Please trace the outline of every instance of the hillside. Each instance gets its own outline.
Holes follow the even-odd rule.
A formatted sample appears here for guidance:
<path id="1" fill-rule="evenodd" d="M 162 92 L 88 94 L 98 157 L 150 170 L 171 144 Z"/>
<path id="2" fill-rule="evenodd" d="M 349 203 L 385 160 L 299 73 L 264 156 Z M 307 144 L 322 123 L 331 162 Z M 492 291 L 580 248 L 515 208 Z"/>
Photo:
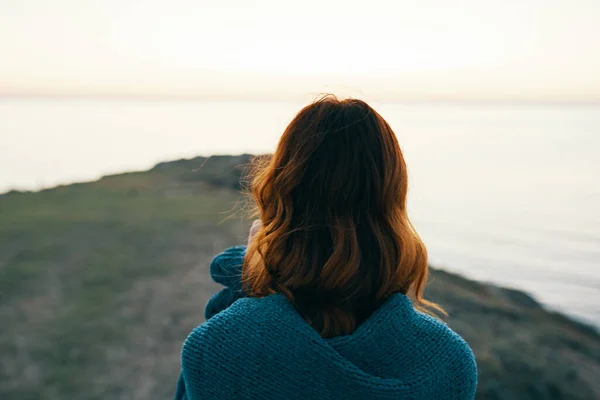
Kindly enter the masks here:
<path id="1" fill-rule="evenodd" d="M 35 193 L 11 192 L 0 196 L 0 384 L 0 398 L 8 400 L 61 399 L 164 399 L 172 396 L 179 369 L 179 349 L 191 328 L 203 321 L 203 304 L 218 287 L 210 281 L 207 270 L 211 256 L 225 247 L 243 242 L 249 225 L 240 212 L 243 206 L 238 185 L 249 156 L 216 156 L 160 164 L 148 171 L 109 176 L 95 182 L 63 186 Z M 476 354 L 480 371 L 478 399 L 600 399 L 600 335 L 593 329 L 546 310 L 526 294 L 475 282 L 435 269 L 426 293 L 450 312 L 449 324 L 467 339 Z"/>

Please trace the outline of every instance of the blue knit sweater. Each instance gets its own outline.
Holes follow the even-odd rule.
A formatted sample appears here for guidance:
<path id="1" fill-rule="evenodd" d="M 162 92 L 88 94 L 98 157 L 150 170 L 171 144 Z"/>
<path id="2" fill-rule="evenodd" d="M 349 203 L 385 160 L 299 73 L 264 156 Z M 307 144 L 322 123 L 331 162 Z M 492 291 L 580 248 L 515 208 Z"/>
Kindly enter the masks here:
<path id="1" fill-rule="evenodd" d="M 211 278 L 227 287 L 211 298 L 205 310 L 207 321 L 193 330 L 184 343 L 182 351 L 182 370 L 177 387 L 176 400 L 243 399 L 370 399 L 461 400 L 474 398 L 477 379 L 477 371 L 473 353 L 465 341 L 443 323 L 414 309 L 409 298 L 401 294 L 395 294 L 350 335 L 324 339 L 306 322 L 283 295 L 276 294 L 261 298 L 243 298 L 240 277 L 245 248 L 237 245 L 214 258 L 210 266 Z"/>

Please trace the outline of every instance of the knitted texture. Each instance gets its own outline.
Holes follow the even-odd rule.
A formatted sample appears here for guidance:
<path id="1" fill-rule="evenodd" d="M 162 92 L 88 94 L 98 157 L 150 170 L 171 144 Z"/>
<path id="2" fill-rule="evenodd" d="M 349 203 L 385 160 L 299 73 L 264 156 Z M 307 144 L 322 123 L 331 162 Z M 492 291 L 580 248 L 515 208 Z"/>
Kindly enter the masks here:
<path id="1" fill-rule="evenodd" d="M 176 400 L 241 399 L 369 399 L 461 400 L 474 398 L 477 380 L 477 371 L 473 353 L 465 341 L 442 322 L 415 310 L 409 298 L 401 294 L 395 294 L 350 335 L 324 339 L 312 327 L 308 325 L 284 295 L 276 294 L 261 298 L 248 298 L 243 296 L 240 279 L 245 247 L 239 246 L 227 250 L 212 261 L 210 270 L 214 280 L 228 286 L 209 300 L 206 310 L 208 321 L 193 330 L 184 343 L 182 351 L 182 371 L 176 393 Z"/>
<path id="2" fill-rule="evenodd" d="M 214 315 L 230 306 L 238 299 L 244 296 L 241 281 L 242 266 L 246 250 L 246 246 L 234 246 L 213 258 L 210 264 L 210 273 L 213 280 L 218 283 L 222 284 L 225 288 L 218 292 L 210 298 L 205 308 L 205 319 L 208 320 Z"/>

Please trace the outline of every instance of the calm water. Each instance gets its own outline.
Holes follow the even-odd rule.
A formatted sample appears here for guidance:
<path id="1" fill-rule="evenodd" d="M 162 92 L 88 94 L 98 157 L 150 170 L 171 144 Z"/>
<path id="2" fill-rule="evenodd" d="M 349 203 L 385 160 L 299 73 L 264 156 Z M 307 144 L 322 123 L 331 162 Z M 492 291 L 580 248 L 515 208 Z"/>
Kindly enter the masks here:
<path id="1" fill-rule="evenodd" d="M 600 107 L 488 106 L 374 104 L 396 131 L 409 165 L 411 179 L 410 210 L 413 220 L 429 248 L 433 263 L 467 276 L 527 290 L 549 306 L 600 325 Z M 26 100 L 2 99 L 0 103 L 0 192 L 13 188 L 35 189 L 76 181 L 94 179 L 104 174 L 151 167 L 156 162 L 177 158 L 218 153 L 264 152 L 273 150 L 280 134 L 301 104 L 289 103 L 132 102 L 77 100 Z"/>

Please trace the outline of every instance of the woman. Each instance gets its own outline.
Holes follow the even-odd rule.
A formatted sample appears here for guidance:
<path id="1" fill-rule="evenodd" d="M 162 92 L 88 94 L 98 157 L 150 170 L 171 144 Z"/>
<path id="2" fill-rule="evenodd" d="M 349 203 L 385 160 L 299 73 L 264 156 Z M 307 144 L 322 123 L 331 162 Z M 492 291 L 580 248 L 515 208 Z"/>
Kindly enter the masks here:
<path id="1" fill-rule="evenodd" d="M 210 299 L 205 311 L 207 320 L 189 335 L 182 348 L 182 371 L 176 393 L 176 399 L 474 399 L 477 376 L 475 360 L 468 345 L 442 322 L 430 315 L 431 311 L 444 312 L 422 296 L 428 273 L 426 249 L 409 221 L 406 210 L 407 170 L 399 145 L 391 128 L 380 115 L 363 101 L 351 99 L 341 101 L 332 96 L 326 96 L 301 110 L 284 132 L 274 155 L 254 168 L 251 192 L 260 222 L 253 225 L 248 245 L 230 248 L 212 260 L 210 270 L 213 279 L 227 287 Z"/>

